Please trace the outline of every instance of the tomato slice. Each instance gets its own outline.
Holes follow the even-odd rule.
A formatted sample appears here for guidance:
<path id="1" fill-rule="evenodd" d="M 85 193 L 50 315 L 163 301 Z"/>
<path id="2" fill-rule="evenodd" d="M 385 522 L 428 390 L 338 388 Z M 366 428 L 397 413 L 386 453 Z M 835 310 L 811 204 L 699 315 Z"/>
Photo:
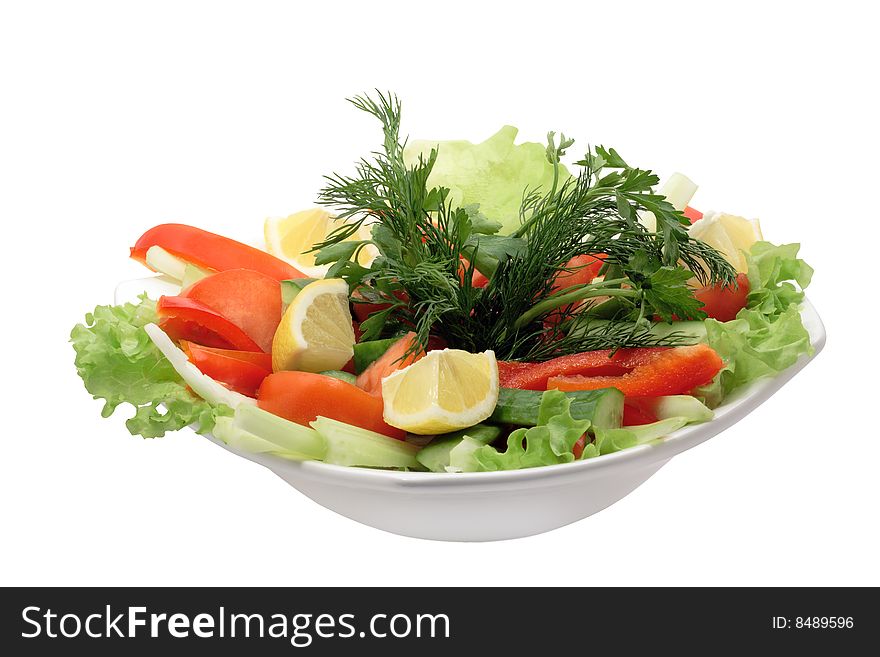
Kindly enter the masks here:
<path id="1" fill-rule="evenodd" d="M 406 433 L 385 423 L 383 416 L 384 405 L 381 399 L 347 382 L 324 375 L 297 371 L 282 371 L 267 376 L 257 392 L 258 406 L 276 415 L 306 426 L 320 415 L 398 439 L 403 439 Z"/>
<path id="2" fill-rule="evenodd" d="M 157 303 L 157 313 L 160 319 L 159 325 L 175 341 L 185 340 L 206 346 L 224 349 L 237 349 L 247 351 L 261 351 L 260 346 L 251 339 L 242 329 L 215 310 L 195 300 L 177 296 L 161 296 Z"/>
<path id="3" fill-rule="evenodd" d="M 554 292 L 573 286 L 590 284 L 595 279 L 604 263 L 604 254 L 593 255 L 585 254 L 572 258 L 565 266 L 566 270 L 561 271 L 557 276 L 553 286 Z"/>
<path id="4" fill-rule="evenodd" d="M 180 296 L 197 301 L 213 309 L 238 326 L 257 343 L 262 351 L 271 352 L 272 341 L 281 318 L 282 305 L 280 284 L 277 280 L 257 271 L 242 269 L 231 269 L 203 278 L 181 292 Z"/>
<path id="5" fill-rule="evenodd" d="M 223 383 L 232 390 L 254 398 L 262 381 L 271 373 L 271 355 L 261 352 L 249 352 L 211 348 L 186 341 L 181 341 L 180 345 L 192 363 L 204 374 Z"/>
<path id="6" fill-rule="evenodd" d="M 750 289 L 748 277 L 746 273 L 739 273 L 736 278 L 736 283 L 723 288 L 720 284 L 701 288 L 695 291 L 694 297 L 704 304 L 702 310 L 707 313 L 708 317 L 721 321 L 729 321 L 734 319 L 739 311 L 746 307 L 747 299 Z"/>
<path id="7" fill-rule="evenodd" d="M 627 396 L 638 397 L 651 397 L 665 395 L 686 394 L 695 388 L 710 382 L 723 366 L 723 360 L 709 345 L 699 344 L 693 346 L 677 347 L 659 351 L 651 358 L 635 367 L 629 372 L 614 376 L 586 376 L 580 375 L 551 377 L 548 382 L 548 387 L 566 391 L 608 388 L 617 388 Z"/>
<path id="8" fill-rule="evenodd" d="M 623 426 L 635 426 L 639 425 L 650 424 L 658 420 L 652 409 L 654 405 L 646 402 L 655 398 L 630 397 L 625 399 L 624 404 L 623 420 L 622 421 Z"/>
<path id="9" fill-rule="evenodd" d="M 396 371 L 408 366 L 425 356 L 425 351 L 418 352 L 402 358 L 412 345 L 417 335 L 413 332 L 409 332 L 394 344 L 380 357 L 372 363 L 358 376 L 356 385 L 370 394 L 381 398 L 381 380 Z"/>
<path id="10" fill-rule="evenodd" d="M 186 261 L 204 268 L 219 271 L 244 268 L 258 271 L 279 281 L 287 279 L 303 278 L 305 275 L 286 262 L 261 250 L 222 236 L 190 226 L 182 224 L 161 224 L 145 232 L 131 249 L 130 256 L 145 264 L 146 252 L 150 247 L 157 246 Z"/>
<path id="11" fill-rule="evenodd" d="M 579 375 L 588 376 L 612 376 L 625 374 L 639 365 L 651 360 L 659 353 L 669 348 L 657 347 L 655 348 L 641 348 L 619 349 L 614 353 L 610 350 L 589 351 L 560 357 L 540 363 L 517 363 L 499 362 L 499 381 L 501 387 L 535 390 L 546 390 L 550 377 Z"/>

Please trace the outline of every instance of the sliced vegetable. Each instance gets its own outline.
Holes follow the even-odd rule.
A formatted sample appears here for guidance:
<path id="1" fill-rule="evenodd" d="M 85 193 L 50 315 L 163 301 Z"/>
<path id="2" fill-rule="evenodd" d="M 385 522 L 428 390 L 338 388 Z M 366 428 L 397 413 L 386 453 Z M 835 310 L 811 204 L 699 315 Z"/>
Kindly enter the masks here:
<path id="1" fill-rule="evenodd" d="M 538 426 L 518 429 L 512 432 L 508 438 L 506 451 L 502 453 L 488 444 L 472 452 L 479 471 L 512 470 L 571 462 L 575 457 L 573 451 L 574 446 L 590 426 L 589 420 L 577 420 L 572 417 L 569 411 L 572 399 L 557 391 L 546 391 L 543 395 L 540 409 Z"/>
<path id="2" fill-rule="evenodd" d="M 465 437 L 469 437 L 472 441 L 481 445 L 487 445 L 493 442 L 501 435 L 502 431 L 500 427 L 484 424 L 479 424 L 472 427 L 454 432 L 437 436 L 416 455 L 417 460 L 430 471 L 437 472 L 446 472 L 450 464 L 450 455 L 453 449 L 458 446 Z"/>
<path id="3" fill-rule="evenodd" d="M 703 218 L 703 213 L 690 206 L 686 206 L 683 211 L 684 216 L 689 220 L 691 224 Z"/>
<path id="4" fill-rule="evenodd" d="M 161 296 L 156 304 L 160 327 L 176 341 L 185 340 L 206 346 L 224 349 L 237 349 L 247 351 L 262 351 L 261 347 L 238 326 L 215 310 L 193 299 L 177 296 Z"/>
<path id="5" fill-rule="evenodd" d="M 338 370 L 327 370 L 319 373 L 319 374 L 340 380 L 355 386 L 356 383 L 356 376 L 350 372 Z"/>
<path id="6" fill-rule="evenodd" d="M 624 396 L 620 391 L 613 388 L 598 390 L 584 390 L 565 393 L 570 402 L 569 412 L 575 420 L 590 420 L 592 425 L 610 429 L 621 426 L 623 412 Z M 495 410 L 490 417 L 491 422 L 520 426 L 536 426 L 539 422 L 543 392 L 519 389 L 501 388 Z"/>
<path id="7" fill-rule="evenodd" d="M 660 347 L 652 348 L 619 349 L 615 352 L 607 350 L 585 352 L 560 357 L 540 363 L 519 363 L 512 365 L 499 366 L 500 386 L 507 388 L 517 388 L 529 390 L 546 390 L 551 377 L 579 375 L 588 376 L 619 375 L 630 371 L 639 365 L 653 360 L 655 356 L 669 348 Z"/>
<path id="8" fill-rule="evenodd" d="M 664 437 L 688 424 L 688 419 L 681 417 L 673 417 L 653 423 L 635 427 L 626 427 L 608 430 L 597 429 L 594 443 L 586 446 L 581 458 L 588 458 L 612 453 L 649 442 Z"/>
<path id="9" fill-rule="evenodd" d="M 318 432 L 311 428 L 285 419 L 255 406 L 240 406 L 234 416 L 234 425 L 239 429 L 275 445 L 286 453 L 286 457 L 301 460 L 323 459 L 327 451 L 326 441 Z"/>
<path id="10" fill-rule="evenodd" d="M 667 419 L 675 417 L 683 417 L 689 422 L 704 422 L 713 419 L 714 413 L 697 398 L 690 395 L 670 395 L 672 396 L 649 397 L 630 397 L 626 399 L 625 404 L 626 408 L 637 408 L 646 415 L 654 418 L 654 421 Z M 624 426 L 630 426 L 624 413 Z"/>
<path id="11" fill-rule="evenodd" d="M 280 282 L 281 290 L 282 310 L 285 310 L 293 300 L 305 286 L 317 280 L 313 278 L 301 278 L 297 279 L 284 280 Z"/>
<path id="12" fill-rule="evenodd" d="M 167 359 L 176 372 L 195 393 L 208 402 L 215 405 L 226 405 L 234 410 L 241 405 L 251 405 L 256 404 L 254 400 L 239 393 L 228 389 L 202 372 L 188 360 L 186 354 L 172 342 L 171 338 L 156 324 L 151 323 L 144 326 L 144 330 L 151 340 Z"/>
<path id="13" fill-rule="evenodd" d="M 604 261 L 600 255 L 590 255 L 584 254 L 571 259 L 565 266 L 564 270 L 559 273 L 554 282 L 553 287 L 554 292 L 573 286 L 590 284 L 596 277 L 604 264 Z"/>
<path id="14" fill-rule="evenodd" d="M 386 349 L 384 353 L 373 361 L 357 378 L 357 386 L 372 395 L 381 397 L 382 391 L 382 379 L 399 370 L 407 367 L 421 358 L 425 355 L 423 351 L 419 351 L 406 355 L 411 349 L 416 337 L 415 332 L 410 332 L 399 338 L 396 342 Z"/>
<path id="15" fill-rule="evenodd" d="M 147 251 L 145 257 L 145 264 L 152 269 L 169 277 L 179 282 L 183 280 L 187 264 L 186 262 L 174 256 L 158 246 L 152 246 Z"/>
<path id="16" fill-rule="evenodd" d="M 355 373 L 360 374 L 366 370 L 368 366 L 385 354 L 391 346 L 397 343 L 401 339 L 398 337 L 385 339 L 367 341 L 356 343 L 353 348 L 354 353 L 353 358 Z"/>
<path id="17" fill-rule="evenodd" d="M 382 434 L 321 416 L 310 424 L 325 441 L 327 447 L 324 462 L 338 465 L 383 468 L 395 468 L 422 469 L 416 458 L 419 448 L 404 441 L 394 439 Z"/>
<path id="18" fill-rule="evenodd" d="M 240 328 L 259 345 L 260 349 L 265 352 L 271 352 L 273 338 L 281 318 L 281 289 L 278 281 L 257 271 L 242 269 L 231 269 L 206 277 L 181 292 L 180 296 L 197 301 L 216 311 Z"/>
<path id="19" fill-rule="evenodd" d="M 367 393 L 355 386 L 339 379 L 319 374 L 295 371 L 283 371 L 267 376 L 257 393 L 259 408 L 306 427 L 319 416 L 330 418 L 399 439 L 405 438 L 405 432 L 390 426 L 383 420 L 383 404 L 381 399 Z"/>
<path id="20" fill-rule="evenodd" d="M 181 341 L 180 346 L 192 363 L 204 374 L 226 385 L 232 390 L 254 398 L 257 390 L 265 377 L 271 374 L 271 355 L 263 352 L 249 352 L 211 348 L 186 341 Z"/>
<path id="21" fill-rule="evenodd" d="M 745 308 L 750 289 L 748 275 L 741 273 L 737 275 L 736 283 L 725 287 L 720 284 L 700 288 L 694 292 L 694 297 L 704 304 L 702 308 L 709 318 L 724 322 L 734 319 L 739 311 Z"/>
<path id="22" fill-rule="evenodd" d="M 684 394 L 711 381 L 724 365 L 720 356 L 708 345 L 701 344 L 692 346 L 672 348 L 656 352 L 653 356 L 627 373 L 616 376 L 554 376 L 549 379 L 548 387 L 566 391 L 575 390 L 592 390 L 610 387 L 616 388 L 629 397 Z"/>
<path id="23" fill-rule="evenodd" d="M 215 425 L 211 433 L 216 438 L 237 451 L 258 454 L 267 454 L 293 460 L 308 460 L 302 454 L 290 451 L 240 428 L 236 425 L 233 417 L 222 416 L 217 418 Z"/>
<path id="24" fill-rule="evenodd" d="M 182 224 L 161 224 L 145 232 L 131 249 L 131 257 L 146 264 L 146 255 L 150 247 L 157 246 L 176 257 L 200 267 L 218 271 L 243 268 L 258 271 L 279 281 L 287 279 L 302 278 L 303 274 L 287 263 L 261 250 L 222 236 L 190 226 Z"/>

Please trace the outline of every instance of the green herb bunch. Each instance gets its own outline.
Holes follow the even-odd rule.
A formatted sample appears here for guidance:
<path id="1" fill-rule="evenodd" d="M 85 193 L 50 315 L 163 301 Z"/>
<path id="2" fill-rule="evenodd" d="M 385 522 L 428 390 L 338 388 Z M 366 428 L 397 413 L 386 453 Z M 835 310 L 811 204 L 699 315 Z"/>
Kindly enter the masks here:
<path id="1" fill-rule="evenodd" d="M 437 157 L 436 148 L 409 165 L 405 162 L 400 134 L 401 104 L 394 95 L 378 93 L 376 98 L 361 95 L 350 102 L 380 120 L 384 134 L 383 149 L 356 163 L 354 175 L 328 175 L 318 201 L 334 210 L 341 223 L 317 248 L 317 264 L 333 263 L 327 276 L 344 278 L 350 286 L 353 303 L 384 304 L 361 325 L 365 339 L 376 339 L 408 329 L 417 332 L 417 347 L 426 346 L 431 335 L 442 337 L 449 346 L 476 352 L 492 348 L 500 360 L 540 360 L 588 350 L 684 344 L 685 338 L 675 331 L 659 338 L 649 330 L 651 319 L 697 319 L 705 316 L 688 283 L 694 276 L 703 284 L 734 284 L 736 272 L 716 250 L 688 236 L 685 217 L 653 189 L 659 181 L 654 173 L 629 166 L 613 148 L 591 147 L 578 165 L 577 175 L 562 180 L 559 162 L 574 141 L 548 133 L 547 157 L 555 171 L 551 189 L 524 189 L 520 213 L 520 226 L 512 235 L 497 235 L 500 224 L 482 215 L 478 206 L 453 207 L 446 188 L 429 186 L 428 180 Z M 604 260 L 601 281 L 557 290 L 554 282 L 574 257 L 591 254 Z M 380 253 L 369 268 L 357 263 L 357 253 L 370 242 Z M 654 213 L 657 232 L 648 231 L 638 219 L 642 212 Z M 365 222 L 371 227 L 371 240 L 348 240 Z M 484 288 L 472 285 L 475 270 L 489 278 Z"/>

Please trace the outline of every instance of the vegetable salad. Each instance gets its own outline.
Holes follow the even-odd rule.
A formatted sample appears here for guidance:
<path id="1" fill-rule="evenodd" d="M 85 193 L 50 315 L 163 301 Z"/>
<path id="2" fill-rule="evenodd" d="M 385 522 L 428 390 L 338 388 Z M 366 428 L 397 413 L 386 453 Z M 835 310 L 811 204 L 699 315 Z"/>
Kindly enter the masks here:
<path id="1" fill-rule="evenodd" d="M 145 231 L 130 250 L 131 257 L 179 286 L 179 293 L 115 306 L 99 306 L 71 332 L 77 371 L 108 417 L 123 403 L 135 408 L 125 425 L 132 434 L 151 439 L 188 426 L 216 437 L 236 450 L 340 465 L 451 473 L 513 470 L 593 458 L 660 439 L 690 423 L 707 422 L 732 391 L 791 366 L 812 347 L 798 311 L 813 271 L 798 255 L 799 245 L 765 242 L 759 222 L 728 213 L 700 212 L 689 205 L 697 187 L 679 173 L 663 184 L 652 171 L 631 166 L 613 148 L 589 148 L 579 160 L 568 156 L 575 141 L 549 132 L 547 144 L 515 144 L 517 129 L 507 126 L 482 143 L 409 141 L 400 136 L 401 104 L 392 94 L 353 98 L 353 106 L 373 116 L 382 127 L 382 148 L 354 165 L 351 173 L 330 173 L 317 197 L 320 207 L 265 222 L 266 250 L 184 224 L 162 224 Z"/>

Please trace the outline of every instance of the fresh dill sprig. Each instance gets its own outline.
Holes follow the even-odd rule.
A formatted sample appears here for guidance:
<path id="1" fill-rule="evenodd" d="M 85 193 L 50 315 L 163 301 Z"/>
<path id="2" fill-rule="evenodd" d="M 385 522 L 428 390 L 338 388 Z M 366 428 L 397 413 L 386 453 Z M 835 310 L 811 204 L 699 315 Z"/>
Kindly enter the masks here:
<path id="1" fill-rule="evenodd" d="M 384 137 L 383 149 L 356 163 L 354 176 L 329 175 L 318 202 L 332 207 L 343 223 L 318 246 L 317 263 L 333 263 L 330 274 L 348 281 L 354 303 L 387 304 L 361 325 L 367 340 L 407 329 L 417 332 L 413 350 L 426 345 L 431 334 L 443 337 L 450 346 L 475 351 L 491 349 L 502 359 L 540 359 L 594 349 L 682 344 L 684 337 L 674 334 L 658 337 L 649 330 L 650 318 L 699 318 L 702 314 L 686 283 L 695 274 L 700 281 L 730 283 L 736 273 L 714 249 L 689 238 L 680 212 L 652 190 L 659 180 L 652 172 L 630 167 L 613 149 L 590 148 L 576 177 L 560 178 L 560 160 L 574 140 L 548 133 L 547 158 L 554 167 L 552 188 L 523 190 L 520 228 L 508 237 L 494 234 L 499 225 L 484 218 L 475 207 L 453 207 L 447 188 L 429 188 L 428 179 L 438 156 L 435 148 L 412 164 L 405 162 L 400 134 L 401 104 L 394 95 L 378 93 L 377 99 L 361 95 L 350 102 L 381 121 Z M 573 257 L 600 254 L 606 264 L 605 281 L 558 291 L 554 282 Z M 365 223 L 371 225 L 371 241 L 380 254 L 369 268 L 357 264 L 356 253 L 366 242 L 345 242 Z M 591 311 L 599 298 L 611 298 L 617 304 L 610 319 L 594 322 Z M 650 233 L 638 220 L 639 212 L 654 212 L 659 231 Z M 475 269 L 490 278 L 485 288 L 475 288 L 471 282 Z"/>

